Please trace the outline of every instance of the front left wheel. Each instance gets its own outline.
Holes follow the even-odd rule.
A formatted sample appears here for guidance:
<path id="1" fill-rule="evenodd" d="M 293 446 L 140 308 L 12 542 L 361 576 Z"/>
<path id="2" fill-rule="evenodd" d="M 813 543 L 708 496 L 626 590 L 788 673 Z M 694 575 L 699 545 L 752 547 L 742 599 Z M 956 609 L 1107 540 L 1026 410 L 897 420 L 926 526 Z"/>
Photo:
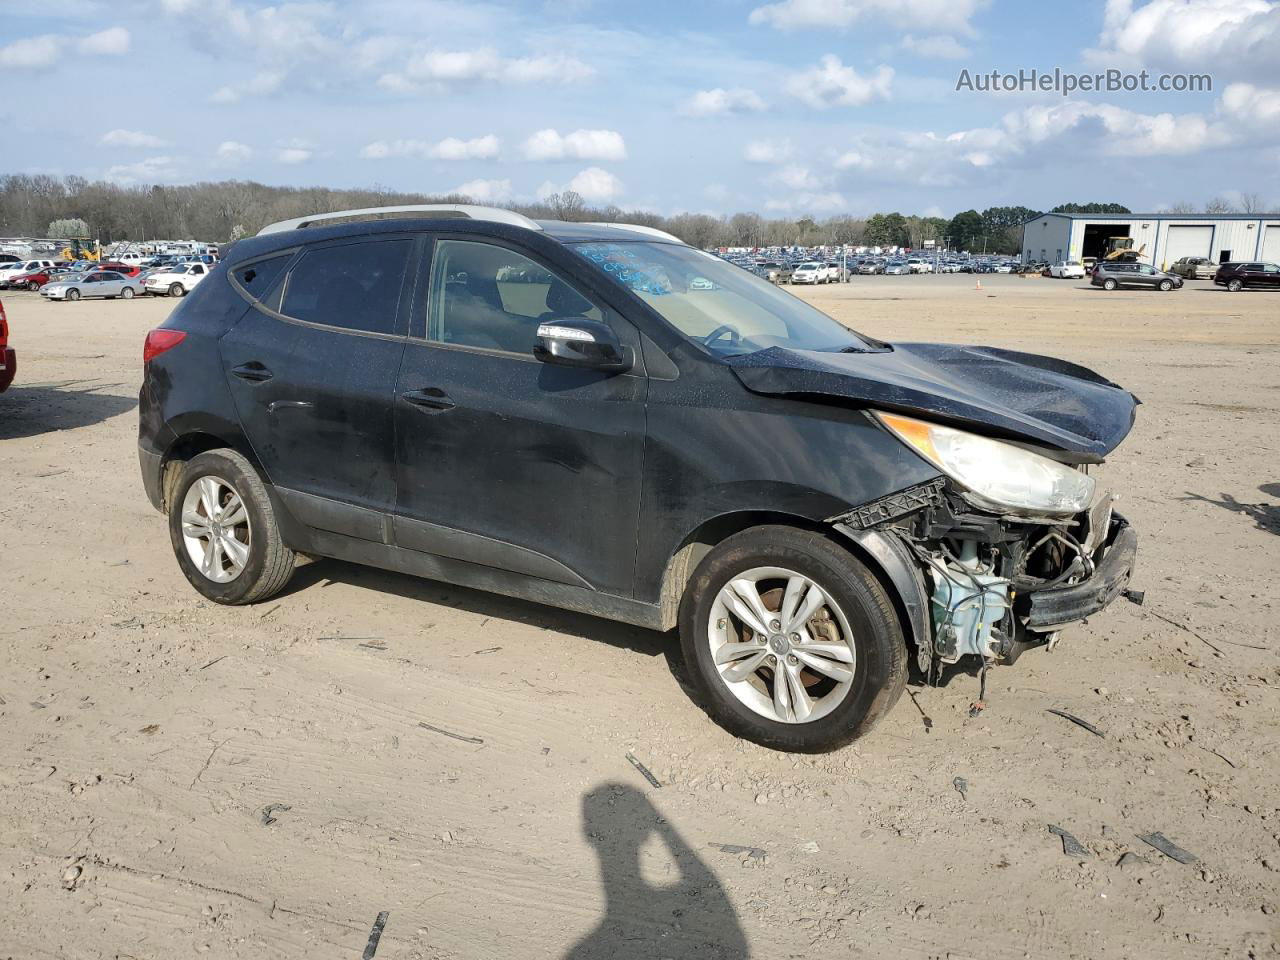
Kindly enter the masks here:
<path id="1" fill-rule="evenodd" d="M 798 752 L 820 752 L 835 749 L 865 734 L 896 702 L 906 685 L 907 653 L 902 629 L 891 602 L 879 580 L 852 555 L 819 533 L 782 526 L 763 526 L 734 535 L 713 549 L 698 567 L 686 590 L 681 607 L 680 630 L 685 661 L 709 716 L 733 734 L 773 749 Z"/>
<path id="2" fill-rule="evenodd" d="M 247 459 L 231 449 L 218 449 L 199 454 L 183 466 L 168 507 L 171 542 L 180 567 L 191 584 L 204 596 L 216 602 L 231 605 L 247 604 L 267 599 L 283 588 L 294 570 L 294 552 L 282 541 L 274 516 L 273 507 L 262 480 Z"/>

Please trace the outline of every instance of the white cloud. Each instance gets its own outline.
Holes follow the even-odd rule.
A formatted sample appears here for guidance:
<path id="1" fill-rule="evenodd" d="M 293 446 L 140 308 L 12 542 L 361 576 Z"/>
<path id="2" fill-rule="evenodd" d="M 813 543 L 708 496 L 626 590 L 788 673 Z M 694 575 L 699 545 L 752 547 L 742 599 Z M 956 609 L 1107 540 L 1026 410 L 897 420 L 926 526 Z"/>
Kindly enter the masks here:
<path id="1" fill-rule="evenodd" d="M 1280 89 L 1259 88 L 1250 84 L 1241 83 L 1228 86 L 1224 92 L 1221 103 L 1221 109 L 1227 116 L 1243 124 L 1252 124 L 1256 126 L 1280 126 Z"/>
<path id="2" fill-rule="evenodd" d="M 99 145 L 108 146 L 155 149 L 165 147 L 171 144 L 159 137 L 139 131 L 134 131 L 123 129 L 114 129 L 102 135 L 99 141 Z"/>
<path id="3" fill-rule="evenodd" d="M 248 145 L 235 141 L 224 141 L 217 147 L 216 158 L 221 165 L 237 165 L 250 159 L 253 155 L 253 150 Z"/>
<path id="4" fill-rule="evenodd" d="M 61 38 L 53 35 L 44 35 L 20 40 L 0 48 L 0 67 L 16 69 L 37 69 L 53 65 L 57 60 L 61 51 Z"/>
<path id="5" fill-rule="evenodd" d="M 123 185 L 143 184 L 174 181 L 179 177 L 175 159 L 169 156 L 156 156 L 131 164 L 113 166 L 106 171 L 105 179 Z"/>
<path id="6" fill-rule="evenodd" d="M 526 159 L 537 161 L 568 159 L 617 161 L 627 158 L 625 142 L 621 134 L 615 131 L 579 129 L 562 136 L 556 129 L 547 128 L 532 134 L 522 145 L 521 150 Z"/>
<path id="7" fill-rule="evenodd" d="M 846 199 L 840 192 L 823 192 L 819 193 L 804 192 L 766 201 L 766 209 L 781 212 L 832 213 L 847 209 Z"/>
<path id="8" fill-rule="evenodd" d="M 1263 0 L 1152 0 L 1143 4 L 1130 0 L 1108 0 L 1098 47 L 1088 52 L 1087 59 L 1100 65 L 1115 66 L 1117 61 L 1141 64 L 1165 70 L 1179 69 L 1275 81 L 1277 49 L 1280 45 L 1280 3 Z"/>
<path id="9" fill-rule="evenodd" d="M 239 102 L 244 96 L 268 96 L 278 91 L 284 83 L 285 75 L 278 71 L 263 71 L 256 74 L 247 82 L 239 86 L 224 86 L 217 89 L 209 98 L 210 102 L 228 104 Z"/>
<path id="10" fill-rule="evenodd" d="M 500 149 L 499 139 L 491 134 L 468 140 L 450 137 L 438 142 L 405 139 L 393 141 L 375 141 L 362 148 L 359 155 L 366 159 L 381 159 L 414 157 L 424 159 L 459 160 L 490 159 L 497 157 Z"/>
<path id="11" fill-rule="evenodd" d="M 1212 113 L 1142 113 L 1113 105 L 1070 100 L 1051 104 L 1033 104 L 1005 114 L 997 125 L 940 133 L 929 131 L 882 130 L 861 133 L 833 163 L 838 171 L 856 171 L 860 179 L 936 187 L 956 186 L 990 174 L 992 168 L 1041 168 L 1049 162 L 1059 166 L 1076 161 L 1100 162 L 1100 158 L 1176 157 L 1193 155 L 1208 150 L 1265 141 L 1269 130 L 1280 124 L 1280 90 L 1238 84 L 1230 86 Z"/>
<path id="12" fill-rule="evenodd" d="M 293 141 L 276 151 L 275 158 L 278 163 L 286 165 L 300 165 L 310 160 L 314 152 L 311 146 L 303 141 Z"/>
<path id="13" fill-rule="evenodd" d="M 487 203 L 502 202 L 510 198 L 512 191 L 512 185 L 510 179 L 475 179 L 453 189 L 450 193 L 463 195 L 479 203 Z"/>
<path id="14" fill-rule="evenodd" d="M 583 170 L 573 177 L 564 188 L 547 181 L 542 184 L 536 192 L 537 198 L 541 200 L 564 189 L 571 190 L 582 196 L 584 200 L 594 203 L 609 202 L 622 193 L 623 188 L 621 182 L 612 174 L 598 167 L 591 167 Z"/>
<path id="15" fill-rule="evenodd" d="M 129 51 L 131 43 L 131 35 L 127 29 L 117 26 L 86 36 L 78 41 L 77 48 L 80 53 L 91 54 L 120 56 L 125 54 Z"/>
<path id="16" fill-rule="evenodd" d="M 113 27 L 100 32 L 79 38 L 50 34 L 24 38 L 0 48 L 0 69 L 41 69 L 56 65 L 66 56 L 68 44 L 73 44 L 75 52 L 84 55 L 120 55 L 128 52 L 131 37 L 128 30 L 122 27 Z"/>
<path id="17" fill-rule="evenodd" d="M 860 106 L 877 99 L 888 99 L 894 75 L 893 68 L 883 65 L 877 68 L 874 74 L 863 76 L 851 67 L 845 66 L 837 56 L 828 53 L 821 58 L 817 67 L 791 76 L 783 84 L 787 93 L 816 109 L 825 109 L 835 106 Z"/>
<path id="18" fill-rule="evenodd" d="M 807 167 L 791 164 L 778 171 L 777 178 L 782 184 L 794 190 L 813 191 L 819 189 L 824 185 L 823 180 L 811 172 Z"/>
<path id="19" fill-rule="evenodd" d="M 751 24 L 766 24 L 782 30 L 846 28 L 864 20 L 880 22 L 909 29 L 926 23 L 932 31 L 969 35 L 973 33 L 971 21 L 975 14 L 988 5 L 989 0 L 781 0 L 753 9 L 748 18 Z"/>
<path id="20" fill-rule="evenodd" d="M 384 74 L 378 81 L 384 88 L 403 93 L 417 92 L 423 89 L 444 89 L 460 83 L 489 82 L 514 85 L 553 84 L 572 84 L 594 76 L 594 68 L 575 58 L 560 55 L 525 58 L 504 58 L 491 48 L 460 51 L 429 51 L 410 59 L 403 71 Z"/>
<path id="21" fill-rule="evenodd" d="M 749 142 L 744 151 L 744 157 L 747 162 L 759 164 L 775 164 L 785 160 L 791 155 L 793 147 L 788 140 L 761 140 Z"/>
<path id="22" fill-rule="evenodd" d="M 901 44 L 903 49 L 929 59 L 961 59 L 970 55 L 971 51 L 951 36 L 943 34 L 918 37 L 908 33 L 903 38 Z"/>
<path id="23" fill-rule="evenodd" d="M 744 88 L 727 89 L 715 88 L 696 92 L 680 109 L 682 113 L 692 116 L 710 116 L 737 113 L 758 112 L 767 108 L 762 98 L 752 90 Z"/>
<path id="24" fill-rule="evenodd" d="M 611 200 L 622 193 L 622 184 L 614 175 L 598 167 L 591 167 L 581 171 L 570 180 L 569 189 L 575 191 L 585 199 L 594 202 L 603 202 Z"/>

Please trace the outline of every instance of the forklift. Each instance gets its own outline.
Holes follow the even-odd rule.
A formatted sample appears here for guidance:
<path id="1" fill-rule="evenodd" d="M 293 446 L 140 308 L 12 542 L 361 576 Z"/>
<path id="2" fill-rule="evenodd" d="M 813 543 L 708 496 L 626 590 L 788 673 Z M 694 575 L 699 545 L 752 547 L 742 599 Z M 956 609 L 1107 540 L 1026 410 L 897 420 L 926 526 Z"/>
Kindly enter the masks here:
<path id="1" fill-rule="evenodd" d="M 84 260 L 96 262 L 100 260 L 101 254 L 99 243 L 86 237 L 80 238 L 70 238 L 67 246 L 61 251 L 61 259 L 74 262 Z"/>

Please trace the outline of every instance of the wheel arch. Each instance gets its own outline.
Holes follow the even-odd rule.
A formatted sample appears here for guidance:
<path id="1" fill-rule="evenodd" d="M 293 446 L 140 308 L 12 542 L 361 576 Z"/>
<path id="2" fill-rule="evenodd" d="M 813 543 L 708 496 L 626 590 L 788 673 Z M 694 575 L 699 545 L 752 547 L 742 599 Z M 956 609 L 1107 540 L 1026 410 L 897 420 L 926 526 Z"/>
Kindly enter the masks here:
<path id="1" fill-rule="evenodd" d="M 687 536 L 668 562 L 663 578 L 660 604 L 663 630 L 676 627 L 686 587 L 698 566 L 710 551 L 730 536 L 758 526 L 781 525 L 818 533 L 853 556 L 877 578 L 893 605 L 909 650 L 928 649 L 931 643 L 927 595 L 922 577 L 909 552 L 889 535 L 873 531 L 857 531 L 842 524 L 832 525 L 797 514 L 774 511 L 748 510 L 717 515 L 705 521 Z"/>
<path id="2" fill-rule="evenodd" d="M 160 471 L 161 508 L 166 511 L 183 465 L 200 454 L 217 449 L 232 449 L 246 458 L 258 472 L 265 484 L 269 482 L 251 447 L 242 437 L 236 438 L 197 426 L 177 433 L 176 437 L 167 447 L 161 456 Z"/>

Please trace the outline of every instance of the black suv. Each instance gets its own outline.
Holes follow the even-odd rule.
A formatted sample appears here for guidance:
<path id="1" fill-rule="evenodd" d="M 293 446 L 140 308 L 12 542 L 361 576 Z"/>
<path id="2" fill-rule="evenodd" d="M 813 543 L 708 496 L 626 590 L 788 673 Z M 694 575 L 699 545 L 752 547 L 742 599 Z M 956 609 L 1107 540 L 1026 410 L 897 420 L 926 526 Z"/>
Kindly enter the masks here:
<path id="1" fill-rule="evenodd" d="M 1224 286 L 1232 293 L 1248 287 L 1280 289 L 1280 266 L 1267 262 L 1230 262 L 1221 265 L 1213 276 L 1213 283 Z"/>
<path id="2" fill-rule="evenodd" d="M 782 750 L 826 750 L 864 733 L 901 695 L 911 661 L 929 676 L 964 656 L 1007 662 L 1110 603 L 1128 583 L 1136 537 L 1088 472 L 1130 432 L 1137 400 L 1118 386 L 1075 364 L 1002 349 L 882 342 L 858 334 L 759 277 L 648 227 L 533 221 L 508 211 L 458 205 L 341 212 L 277 224 L 240 243 L 145 342 L 139 453 L 147 496 L 168 518 L 170 540 L 184 575 L 206 597 L 227 605 L 262 601 L 286 585 L 297 552 L 356 561 L 668 631 L 679 626 L 685 659 L 708 713 L 734 733 Z"/>

